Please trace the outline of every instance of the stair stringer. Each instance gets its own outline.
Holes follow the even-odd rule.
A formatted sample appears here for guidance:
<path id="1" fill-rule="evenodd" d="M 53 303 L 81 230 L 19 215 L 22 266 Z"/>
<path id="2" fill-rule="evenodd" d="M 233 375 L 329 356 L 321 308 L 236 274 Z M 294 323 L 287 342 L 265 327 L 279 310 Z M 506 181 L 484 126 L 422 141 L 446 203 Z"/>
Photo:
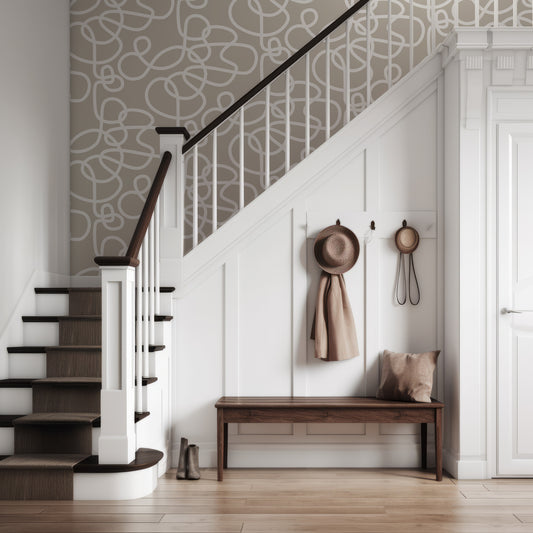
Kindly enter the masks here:
<path id="1" fill-rule="evenodd" d="M 424 94 L 429 94 L 435 81 L 442 73 L 441 47 L 423 61 L 393 87 L 302 161 L 247 206 L 235 215 L 213 234 L 203 241 L 182 259 L 166 257 L 161 260 L 162 281 L 176 287 L 175 297 L 187 294 L 224 264 L 234 251 L 253 239 L 271 226 L 276 219 L 289 211 L 303 191 L 310 193 L 325 183 L 336 170 L 342 168 L 355 153 L 359 152 L 388 125 L 420 101 Z"/>

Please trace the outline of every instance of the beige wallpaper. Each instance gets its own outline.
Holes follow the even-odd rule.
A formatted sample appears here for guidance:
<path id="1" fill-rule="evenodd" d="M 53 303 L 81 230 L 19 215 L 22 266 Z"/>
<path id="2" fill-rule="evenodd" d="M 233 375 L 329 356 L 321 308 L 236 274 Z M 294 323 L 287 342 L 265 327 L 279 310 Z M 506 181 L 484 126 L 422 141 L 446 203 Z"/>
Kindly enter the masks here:
<path id="1" fill-rule="evenodd" d="M 154 126 L 186 126 L 193 135 L 351 5 L 351 0 L 71 0 L 71 274 L 97 274 L 93 256 L 124 253 L 159 161 L 158 139 Z M 366 107 L 366 73 L 370 72 L 372 101 L 385 91 L 390 79 L 397 82 L 409 68 L 409 0 L 391 0 L 393 69 L 388 72 L 387 51 L 388 0 L 372 0 L 368 24 L 370 39 L 366 41 L 366 9 L 350 23 L 350 75 L 352 116 Z M 457 16 L 464 25 L 473 23 L 473 0 L 459 0 L 460 13 L 453 12 L 454 0 L 413 0 L 416 65 L 447 35 Z M 218 206 L 217 219 L 220 224 L 236 211 L 238 195 L 238 134 L 236 120 L 230 119 L 218 129 L 219 166 Z M 245 203 L 259 195 L 265 185 L 263 153 L 265 114 L 264 95 L 258 95 L 246 108 Z M 314 148 L 324 141 L 324 47 L 319 47 L 311 56 L 311 144 Z M 332 134 L 342 126 L 345 42 L 344 27 L 331 36 L 331 106 Z M 301 160 L 304 148 L 303 104 L 304 100 L 303 63 L 291 68 L 291 165 Z M 211 140 L 207 139 L 199 145 L 199 240 L 209 236 L 213 214 L 211 210 Z M 283 175 L 284 104 L 283 80 L 273 85 L 270 112 L 271 124 L 272 182 Z M 491 23 L 493 0 L 479 0 L 484 10 L 480 21 L 482 25 Z M 186 202 L 187 243 L 190 247 L 191 191 L 189 186 Z M 521 17 L 531 19 L 531 0 L 518 0 Z M 498 0 L 507 24 L 512 13 L 512 0 Z M 433 8 L 438 21 L 435 33 L 428 30 Z M 372 59 L 367 69 L 367 49 Z M 190 156 L 185 162 L 190 175 Z"/>

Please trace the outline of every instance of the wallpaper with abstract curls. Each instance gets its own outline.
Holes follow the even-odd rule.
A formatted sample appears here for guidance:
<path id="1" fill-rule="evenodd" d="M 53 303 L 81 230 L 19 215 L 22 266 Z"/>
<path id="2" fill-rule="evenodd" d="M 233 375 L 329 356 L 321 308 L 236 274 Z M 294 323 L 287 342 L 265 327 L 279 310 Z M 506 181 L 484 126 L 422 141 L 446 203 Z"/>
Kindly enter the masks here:
<path id="1" fill-rule="evenodd" d="M 154 130 L 156 126 L 184 126 L 194 135 L 352 4 L 352 0 L 71 0 L 71 274 L 85 275 L 98 273 L 93 256 L 124 254 L 159 161 L 159 140 Z M 366 9 L 331 36 L 331 134 L 344 125 L 344 73 L 348 71 L 346 63 L 346 42 L 349 48 L 350 115 L 355 116 L 409 70 L 409 1 L 391 0 L 391 69 L 388 63 L 388 2 L 372 0 L 367 19 Z M 235 115 L 217 129 L 218 159 L 217 213 L 211 210 L 212 136 L 199 143 L 199 241 L 210 234 L 214 215 L 219 226 L 238 209 L 238 121 Z M 414 34 L 413 60 L 415 65 L 446 37 L 456 20 L 463 24 L 472 25 L 474 0 L 460 0 L 456 12 L 453 0 L 413 0 Z M 253 200 L 265 187 L 265 96 L 261 92 L 245 107 L 245 204 Z M 319 146 L 325 140 L 325 47 L 319 46 L 311 55 L 310 93 L 311 101 L 311 150 Z M 270 108 L 271 184 L 284 175 L 285 103 L 285 77 L 272 84 Z M 304 62 L 298 62 L 290 70 L 291 166 L 301 161 L 304 151 Z M 189 153 L 185 161 L 187 178 L 186 207 L 186 249 L 191 247 L 192 209 L 192 159 Z M 480 25 L 491 25 L 494 0 L 479 0 L 482 7 Z M 522 25 L 531 25 L 531 0 L 516 0 L 520 4 L 519 15 Z M 512 21 L 512 0 L 498 0 L 504 25 Z M 429 23 L 433 13 L 438 23 L 432 32 Z"/>

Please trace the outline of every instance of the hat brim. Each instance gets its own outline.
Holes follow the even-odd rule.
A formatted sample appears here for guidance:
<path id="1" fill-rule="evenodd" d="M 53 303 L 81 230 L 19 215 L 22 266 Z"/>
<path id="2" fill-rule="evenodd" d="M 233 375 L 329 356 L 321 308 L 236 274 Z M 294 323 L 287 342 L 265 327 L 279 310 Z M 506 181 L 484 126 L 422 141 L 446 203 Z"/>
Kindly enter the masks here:
<path id="1" fill-rule="evenodd" d="M 419 234 L 417 230 L 412 227 L 408 226 L 404 226 L 396 231 L 395 238 L 395 243 L 397 248 L 401 253 L 408 254 L 413 253 L 417 248 L 419 244 Z M 402 235 L 406 234 L 411 234 L 411 238 L 408 240 L 414 242 L 409 246 L 405 245 L 402 239 Z"/>
<path id="2" fill-rule="evenodd" d="M 339 225 L 333 225 L 325 228 L 316 237 L 314 245 L 314 254 L 317 262 L 321 269 L 328 273 L 337 275 L 345 273 L 353 267 L 357 261 L 360 250 L 359 242 L 357 236 L 347 227 Z M 325 239 L 335 233 L 340 233 L 347 237 L 352 245 L 352 250 L 345 262 L 339 266 L 331 267 L 324 259 L 321 253 L 322 243 Z"/>

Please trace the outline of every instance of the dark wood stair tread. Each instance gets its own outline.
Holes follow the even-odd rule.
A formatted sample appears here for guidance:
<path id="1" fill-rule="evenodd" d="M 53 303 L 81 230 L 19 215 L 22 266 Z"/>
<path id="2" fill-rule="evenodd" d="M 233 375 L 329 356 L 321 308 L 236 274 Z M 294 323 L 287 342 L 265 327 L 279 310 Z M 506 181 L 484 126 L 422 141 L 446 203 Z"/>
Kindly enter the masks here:
<path id="1" fill-rule="evenodd" d="M 0 380 L 0 388 L 28 388 L 32 387 L 34 383 L 47 385 L 46 384 L 59 386 L 63 385 L 65 386 L 78 385 L 82 386 L 101 385 L 101 378 L 87 377 L 55 377 L 53 378 L 12 378 Z M 145 386 L 157 381 L 158 377 L 142 377 L 142 385 Z"/>
<path id="2" fill-rule="evenodd" d="M 31 353 L 45 353 L 48 351 L 72 351 L 76 352 L 101 351 L 101 345 L 59 345 L 57 346 L 15 346 L 7 348 L 8 353 L 20 354 Z M 165 349 L 165 345 L 149 345 L 149 351 L 152 352 L 161 351 Z"/>
<path id="3" fill-rule="evenodd" d="M 6 428 L 13 427 L 16 419 L 28 415 L 18 414 L 15 415 L 11 414 L 4 415 L 0 415 L 0 427 Z M 150 415 L 150 412 L 135 412 L 134 415 L 135 423 L 139 422 Z M 100 416 L 94 420 L 92 424 L 93 427 L 101 427 L 101 420 Z"/>
<path id="4" fill-rule="evenodd" d="M 91 456 L 74 466 L 74 473 L 113 473 L 134 471 L 149 468 L 157 464 L 164 456 L 163 452 L 157 450 L 145 448 L 141 448 L 137 450 L 135 458 L 132 462 L 126 465 L 122 464 L 98 464 L 98 456 Z"/>
<path id="5" fill-rule="evenodd" d="M 26 415 L 19 414 L 15 415 L 7 414 L 3 414 L 5 415 L 0 415 L 0 427 L 4 428 L 9 427 L 13 427 L 13 421 L 17 418 L 21 417 Z"/>
<path id="6" fill-rule="evenodd" d="M 68 294 L 72 292 L 101 292 L 101 287 L 50 287 L 46 288 L 34 288 L 36 294 Z M 171 293 L 175 291 L 175 287 L 166 286 L 164 287 L 160 287 L 160 293 Z"/>
<path id="7" fill-rule="evenodd" d="M 8 457 L 0 461 L 0 470 L 10 469 L 27 470 L 33 470 L 38 469 L 43 470 L 66 469 L 70 469 L 80 462 L 91 456 L 84 454 L 17 454 Z"/>
<path id="8" fill-rule="evenodd" d="M 35 379 L 33 378 L 9 378 L 0 380 L 0 388 L 26 388 L 30 387 Z"/>
<path id="9" fill-rule="evenodd" d="M 75 321 L 101 321 L 101 315 L 65 315 L 61 316 L 55 315 L 26 315 L 22 317 L 22 322 L 44 322 Z M 153 319 L 157 322 L 164 321 L 171 321 L 173 317 L 170 315 L 155 315 Z"/>
<path id="10" fill-rule="evenodd" d="M 13 423 L 15 426 L 20 425 L 61 425 L 84 424 L 88 424 L 92 425 L 94 421 L 100 417 L 100 413 L 66 412 L 52 412 L 50 413 L 34 413 L 23 416 L 14 420 Z"/>
<path id="11" fill-rule="evenodd" d="M 101 387 L 102 378 L 94 377 L 51 377 L 45 378 L 35 379 L 31 385 L 40 385 L 63 386 L 94 386 Z"/>

